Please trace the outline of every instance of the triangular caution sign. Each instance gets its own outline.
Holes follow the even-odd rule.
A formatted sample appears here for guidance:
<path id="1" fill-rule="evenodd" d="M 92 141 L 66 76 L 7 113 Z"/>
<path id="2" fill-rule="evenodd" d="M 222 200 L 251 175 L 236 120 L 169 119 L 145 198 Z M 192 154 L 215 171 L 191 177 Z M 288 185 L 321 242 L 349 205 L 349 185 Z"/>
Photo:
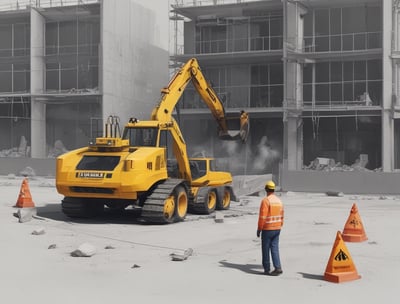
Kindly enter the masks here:
<path id="1" fill-rule="evenodd" d="M 362 277 L 358 274 L 356 268 L 354 264 L 351 256 L 342 238 L 340 231 L 338 231 L 337 234 L 325 272 L 324 277 L 326 281 L 337 283 L 359 279 Z"/>
<path id="2" fill-rule="evenodd" d="M 342 233 L 343 240 L 346 242 L 360 242 L 364 241 L 368 239 L 365 232 L 361 218 L 359 214 L 358 209 L 355 203 L 354 203 L 351 209 L 350 214 L 344 227 L 344 229 Z"/>
<path id="3" fill-rule="evenodd" d="M 24 179 L 21 185 L 20 191 L 15 207 L 22 208 L 30 208 L 35 207 L 33 200 L 32 202 L 32 197 L 30 191 L 27 178 L 24 178 Z"/>

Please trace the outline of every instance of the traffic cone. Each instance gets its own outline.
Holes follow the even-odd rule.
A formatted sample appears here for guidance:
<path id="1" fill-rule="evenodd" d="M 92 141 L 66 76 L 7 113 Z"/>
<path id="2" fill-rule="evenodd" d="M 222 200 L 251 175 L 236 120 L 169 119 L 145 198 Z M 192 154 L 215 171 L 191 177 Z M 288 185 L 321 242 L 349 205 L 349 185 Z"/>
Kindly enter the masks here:
<path id="1" fill-rule="evenodd" d="M 343 240 L 346 242 L 360 242 L 364 241 L 368 239 L 365 232 L 356 204 L 354 203 L 351 209 L 350 214 L 344 227 L 342 234 Z"/>
<path id="2" fill-rule="evenodd" d="M 325 272 L 324 277 L 325 280 L 330 282 L 337 283 L 359 279 L 362 277 L 358 274 L 355 266 L 349 252 L 347 248 L 339 230 L 337 234 Z"/>
<path id="3" fill-rule="evenodd" d="M 28 180 L 29 179 L 25 178 L 24 179 L 21 186 L 20 191 L 15 207 L 22 208 L 32 208 L 36 206 L 32 200 L 32 197 L 29 189 Z"/>

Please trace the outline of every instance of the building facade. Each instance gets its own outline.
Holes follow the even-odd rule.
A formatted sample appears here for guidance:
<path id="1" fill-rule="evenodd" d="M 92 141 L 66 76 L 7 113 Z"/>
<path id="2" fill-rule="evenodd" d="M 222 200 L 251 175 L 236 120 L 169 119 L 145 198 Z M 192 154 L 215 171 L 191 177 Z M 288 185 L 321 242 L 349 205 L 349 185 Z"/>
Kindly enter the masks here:
<path id="1" fill-rule="evenodd" d="M 399 69 L 399 1 L 373 0 L 348 0 L 344 1 L 306 0 L 222 1 L 196 1 L 176 2 L 173 6 L 173 22 L 182 22 L 177 16 L 183 17 L 183 47 L 176 47 L 172 59 L 177 64 L 194 57 L 198 59 L 204 72 L 224 101 L 228 113 L 236 113 L 243 109 L 249 112 L 251 119 L 250 147 L 233 147 L 242 160 L 234 168 L 239 173 L 274 172 L 277 161 L 287 171 L 308 170 L 315 167 L 316 160 L 330 170 L 348 171 L 358 168 L 367 171 L 394 172 L 400 168 Z M 181 102 L 183 120 L 188 124 L 205 124 L 206 116 L 200 121 L 203 105 L 194 91 L 188 91 Z M 208 143 L 215 155 L 227 154 L 233 146 L 223 147 L 212 138 L 204 136 L 200 141 Z"/>
<path id="2" fill-rule="evenodd" d="M 103 125 L 109 115 L 119 115 L 121 127 L 132 115 L 142 119 L 149 117 L 152 109 L 157 103 L 160 95 L 160 90 L 168 81 L 168 30 L 163 31 L 168 28 L 168 3 L 162 0 L 155 0 L 150 3 L 136 0 L 121 0 L 117 1 L 103 0 L 38 0 L 36 1 L 11 1 L 0 6 L 0 139 L 0 155 L 4 157 L 21 157 L 44 158 L 57 156 L 57 153 L 63 152 L 87 145 L 90 139 L 103 134 Z"/>

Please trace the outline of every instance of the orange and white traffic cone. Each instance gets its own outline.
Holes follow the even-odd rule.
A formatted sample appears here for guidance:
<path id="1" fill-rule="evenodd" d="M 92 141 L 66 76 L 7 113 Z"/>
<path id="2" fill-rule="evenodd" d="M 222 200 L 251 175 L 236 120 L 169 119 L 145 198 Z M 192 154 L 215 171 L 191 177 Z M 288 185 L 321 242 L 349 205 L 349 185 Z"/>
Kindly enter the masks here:
<path id="1" fill-rule="evenodd" d="M 364 241 L 368 239 L 365 232 L 356 204 L 354 203 L 351 209 L 350 214 L 344 227 L 342 234 L 343 240 L 346 242 L 360 242 Z"/>
<path id="2" fill-rule="evenodd" d="M 24 179 L 21 186 L 20 191 L 15 207 L 20 208 L 32 208 L 36 206 L 32 200 L 32 197 L 30 191 L 27 178 L 24 178 Z"/>
<path id="3" fill-rule="evenodd" d="M 358 274 L 355 266 L 348 250 L 342 238 L 340 231 L 338 231 L 325 272 L 324 277 L 325 280 L 330 282 L 337 283 L 359 279 L 362 277 Z"/>

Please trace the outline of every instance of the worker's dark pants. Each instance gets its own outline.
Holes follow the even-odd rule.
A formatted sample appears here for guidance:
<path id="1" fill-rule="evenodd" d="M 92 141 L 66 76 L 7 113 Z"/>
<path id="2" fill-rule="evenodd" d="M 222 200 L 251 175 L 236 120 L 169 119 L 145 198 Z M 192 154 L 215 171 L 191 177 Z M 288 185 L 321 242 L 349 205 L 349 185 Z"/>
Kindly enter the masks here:
<path id="1" fill-rule="evenodd" d="M 265 272 L 270 272 L 270 254 L 271 252 L 272 262 L 275 269 L 281 269 L 281 266 L 279 252 L 279 240 L 280 230 L 262 230 L 261 238 L 262 252 L 262 264 Z"/>

